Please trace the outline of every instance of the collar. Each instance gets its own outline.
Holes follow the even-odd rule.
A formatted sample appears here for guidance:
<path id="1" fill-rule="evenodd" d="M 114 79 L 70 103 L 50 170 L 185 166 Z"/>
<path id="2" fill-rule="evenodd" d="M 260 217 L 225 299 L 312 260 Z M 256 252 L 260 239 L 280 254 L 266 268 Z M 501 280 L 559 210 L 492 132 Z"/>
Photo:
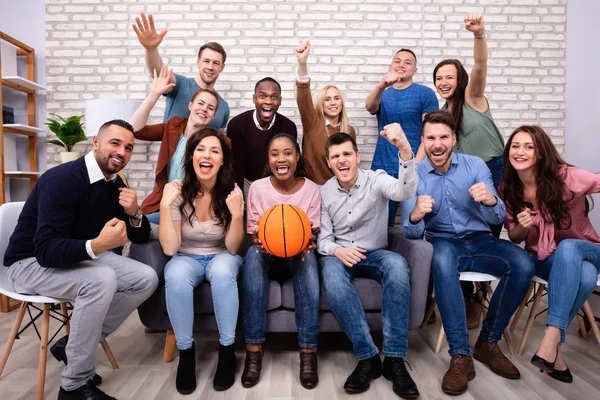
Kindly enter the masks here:
<path id="1" fill-rule="evenodd" d="M 351 190 L 355 188 L 357 189 L 361 189 L 366 183 L 366 176 L 363 170 L 359 168 L 358 171 L 358 177 L 355 183 L 351 189 Z M 336 189 L 340 191 L 347 192 L 339 183 L 339 182 L 336 177 L 335 181 L 336 187 Z"/>
<path id="2" fill-rule="evenodd" d="M 91 185 L 101 180 L 114 182 L 117 178 L 117 174 L 112 174 L 109 179 L 106 179 L 95 158 L 94 154 L 92 149 L 84 158 L 84 159 L 90 182 Z"/>
<path id="3" fill-rule="evenodd" d="M 327 126 L 331 125 L 333 127 L 339 128 L 341 124 L 341 121 L 340 121 L 335 125 L 333 125 L 330 121 L 325 118 L 325 126 Z"/>
<path id="4" fill-rule="evenodd" d="M 421 162 L 425 169 L 426 174 L 427 173 L 432 173 L 440 175 L 445 175 L 438 171 L 430 164 L 429 159 L 425 157 L 422 162 Z M 459 159 L 458 154 L 453 152 L 451 155 L 451 166 L 448 172 L 453 168 L 451 167 L 456 167 L 459 163 Z"/>
<path id="5" fill-rule="evenodd" d="M 259 123 L 257 119 L 256 112 L 256 108 L 253 113 L 253 120 L 256 127 L 260 130 L 262 130 L 262 128 Z M 270 124 L 267 130 L 269 130 L 274 126 L 276 119 L 277 113 L 275 113 L 273 119 Z"/>

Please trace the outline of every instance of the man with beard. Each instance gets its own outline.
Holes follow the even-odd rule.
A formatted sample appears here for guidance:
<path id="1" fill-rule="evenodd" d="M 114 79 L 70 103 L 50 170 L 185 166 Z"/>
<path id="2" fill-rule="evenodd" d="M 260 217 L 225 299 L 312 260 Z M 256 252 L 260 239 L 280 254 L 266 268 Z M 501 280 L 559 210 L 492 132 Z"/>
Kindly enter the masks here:
<path id="1" fill-rule="evenodd" d="M 58 400 L 82 399 L 89 400 L 114 399 L 96 387 L 103 379 L 94 373 L 97 345 L 120 326 L 130 313 L 152 294 L 158 285 L 158 277 L 152 268 L 129 258 L 117 255 L 109 250 L 124 245 L 127 241 L 142 242 L 149 238 L 150 226 L 138 205 L 136 191 L 127 188 L 117 173 L 128 163 L 132 153 L 134 140 L 132 126 L 121 120 L 113 120 L 104 124 L 93 139 L 93 150 L 83 158 L 51 168 L 41 176 L 26 201 L 5 253 L 4 265 L 9 266 L 8 277 L 16 292 L 74 300 L 74 308 L 70 324 L 70 335 L 61 338 L 51 349 L 53 356 L 67 364 L 62 373 Z"/>
<path id="2" fill-rule="evenodd" d="M 176 85 L 165 93 L 166 101 L 165 112 L 163 122 L 174 116 L 187 118 L 190 112 L 188 106 L 194 94 L 201 89 L 208 89 L 213 90 L 216 82 L 225 65 L 226 53 L 224 49 L 218 42 L 208 42 L 199 49 L 197 62 L 198 74 L 192 78 L 173 73 L 169 82 Z M 160 72 L 163 66 L 163 61 L 159 53 L 158 48 L 167 32 L 167 28 L 157 33 L 152 15 L 146 16 L 143 12 L 136 19 L 136 24 L 132 25 L 140 43 L 145 49 L 145 55 L 146 65 L 151 78 Z M 223 130 L 227 125 L 230 115 L 228 104 L 219 94 L 218 107 L 213 119 L 207 127 Z"/>
<path id="3" fill-rule="evenodd" d="M 244 112 L 233 118 L 227 126 L 227 135 L 231 140 L 234 171 L 237 185 L 242 188 L 246 197 L 250 184 L 255 180 L 263 177 L 264 170 L 268 163 L 268 146 L 272 137 L 279 133 L 285 133 L 297 140 L 297 128 L 294 122 L 277 112 L 282 101 L 280 84 L 274 79 L 270 77 L 266 77 L 257 82 L 254 89 L 253 100 L 256 109 Z"/>
<path id="4" fill-rule="evenodd" d="M 366 108 L 368 112 L 377 116 L 378 128 L 381 132 L 387 124 L 399 123 L 406 135 L 417 161 L 422 160 L 422 155 L 417 153 L 419 147 L 421 134 L 421 124 L 424 114 L 439 109 L 438 101 L 432 88 L 412 82 L 417 70 L 417 58 L 413 51 L 406 49 L 400 49 L 394 56 L 388 71 L 366 99 Z M 373 170 L 383 169 L 389 174 L 396 177 L 398 161 L 397 149 L 386 140 L 379 136 L 376 146 L 371 168 Z M 394 225 L 398 202 L 390 201 L 388 226 Z"/>
<path id="5" fill-rule="evenodd" d="M 412 199 L 402 203 L 403 232 L 407 238 L 421 238 L 425 232 L 425 238 L 432 243 L 434 250 L 432 269 L 437 304 L 449 345 L 450 367 L 442 379 L 442 389 L 446 394 L 459 395 L 467 390 L 469 381 L 475 378 L 474 358 L 488 366 L 494 373 L 509 379 L 520 379 L 520 372 L 501 352 L 498 343 L 512 315 L 524 297 L 534 272 L 534 264 L 527 252 L 511 242 L 493 237 L 488 224 L 502 224 L 505 214 L 505 207 L 494 187 L 490 171 L 480 157 L 451 152 L 456 142 L 455 125 L 452 115 L 446 110 L 426 113 L 423 123 L 422 144 L 427 158 L 418 164 L 418 182 L 416 194 Z M 501 278 L 491 298 L 487 315 L 474 348 L 472 358 L 468 340 L 465 305 L 459 281 L 459 273 L 465 271 L 481 272 Z"/>

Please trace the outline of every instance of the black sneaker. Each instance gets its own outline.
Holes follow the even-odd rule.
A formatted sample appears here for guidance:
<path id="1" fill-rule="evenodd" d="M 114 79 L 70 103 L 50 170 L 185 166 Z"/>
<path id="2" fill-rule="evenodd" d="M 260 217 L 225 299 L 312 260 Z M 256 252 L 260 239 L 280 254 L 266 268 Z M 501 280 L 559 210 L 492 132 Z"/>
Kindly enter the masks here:
<path id="1" fill-rule="evenodd" d="M 347 379 L 344 385 L 345 390 L 350 393 L 361 393 L 369 389 L 371 381 L 380 377 L 382 374 L 381 360 L 378 354 L 366 360 L 360 360 L 354 370 Z"/>
<path id="2" fill-rule="evenodd" d="M 407 399 L 416 399 L 419 395 L 416 384 L 405 367 L 405 362 L 403 358 L 389 357 L 385 357 L 383 364 L 383 375 L 387 380 L 391 380 L 393 384 L 393 391 L 402 398 Z"/>
<path id="3" fill-rule="evenodd" d="M 58 400 L 118 400 L 113 397 L 108 395 L 94 385 L 89 381 L 85 385 L 81 387 L 71 391 L 66 391 L 61 387 L 58 394 Z"/>

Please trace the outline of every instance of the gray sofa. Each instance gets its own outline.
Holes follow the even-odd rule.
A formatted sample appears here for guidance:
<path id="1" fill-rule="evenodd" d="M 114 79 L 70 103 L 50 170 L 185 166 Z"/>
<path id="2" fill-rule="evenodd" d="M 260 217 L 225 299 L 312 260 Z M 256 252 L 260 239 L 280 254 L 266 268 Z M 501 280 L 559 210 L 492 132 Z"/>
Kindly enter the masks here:
<path id="1" fill-rule="evenodd" d="M 433 249 L 430 243 L 423 240 L 414 240 L 403 238 L 400 228 L 392 228 L 389 232 L 389 249 L 402 255 L 406 258 L 411 269 L 411 300 L 409 318 L 409 329 L 419 327 L 424 315 Z M 140 319 L 145 326 L 153 330 L 172 330 L 166 308 L 163 269 L 169 258 L 163 253 L 157 239 L 143 244 L 132 244 L 130 252 L 131 257 L 150 266 L 156 270 L 160 280 L 159 286 L 155 293 L 138 308 Z M 267 320 L 267 332 L 296 332 L 292 281 L 289 280 L 281 284 L 271 279 L 270 283 Z M 380 331 L 382 326 L 381 309 L 382 300 L 381 285 L 374 280 L 358 278 L 354 284 L 365 309 L 369 325 L 374 330 Z M 207 282 L 195 289 L 194 306 L 195 314 L 194 331 L 217 331 L 210 286 Z M 321 290 L 320 305 L 320 332 L 338 332 L 342 330 L 334 315 L 328 306 L 323 289 Z M 243 329 L 240 323 L 238 329 Z"/>

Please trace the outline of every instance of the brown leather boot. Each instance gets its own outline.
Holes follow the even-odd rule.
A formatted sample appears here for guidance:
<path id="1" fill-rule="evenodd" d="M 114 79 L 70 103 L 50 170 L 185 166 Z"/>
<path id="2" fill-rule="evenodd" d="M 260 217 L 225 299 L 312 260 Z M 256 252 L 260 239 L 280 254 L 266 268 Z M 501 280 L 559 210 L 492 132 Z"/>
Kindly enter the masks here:
<path id="1" fill-rule="evenodd" d="M 262 368 L 262 364 L 263 352 L 261 351 L 256 352 L 246 351 L 245 364 L 241 379 L 242 385 L 243 387 L 248 388 L 255 386 L 259 381 Z"/>
<path id="2" fill-rule="evenodd" d="M 482 339 L 478 338 L 474 348 L 473 357 L 480 362 L 485 364 L 496 374 L 508 379 L 520 379 L 520 372 L 502 353 L 497 343 L 493 342 L 489 342 Z"/>
<path id="3" fill-rule="evenodd" d="M 465 299 L 466 310 L 467 328 L 470 330 L 479 328 L 481 312 L 481 307 L 476 300 L 476 299 L 470 296 Z"/>
<path id="4" fill-rule="evenodd" d="M 300 371 L 299 376 L 300 382 L 304 388 L 308 389 L 312 389 L 316 387 L 318 383 L 318 371 L 317 352 L 300 352 Z"/>
<path id="5" fill-rule="evenodd" d="M 459 395 L 465 392 L 468 387 L 468 381 L 474 379 L 476 374 L 474 367 L 473 358 L 470 356 L 460 355 L 456 355 L 451 358 L 450 366 L 448 370 L 445 374 L 442 381 L 442 392 L 452 395 Z"/>

